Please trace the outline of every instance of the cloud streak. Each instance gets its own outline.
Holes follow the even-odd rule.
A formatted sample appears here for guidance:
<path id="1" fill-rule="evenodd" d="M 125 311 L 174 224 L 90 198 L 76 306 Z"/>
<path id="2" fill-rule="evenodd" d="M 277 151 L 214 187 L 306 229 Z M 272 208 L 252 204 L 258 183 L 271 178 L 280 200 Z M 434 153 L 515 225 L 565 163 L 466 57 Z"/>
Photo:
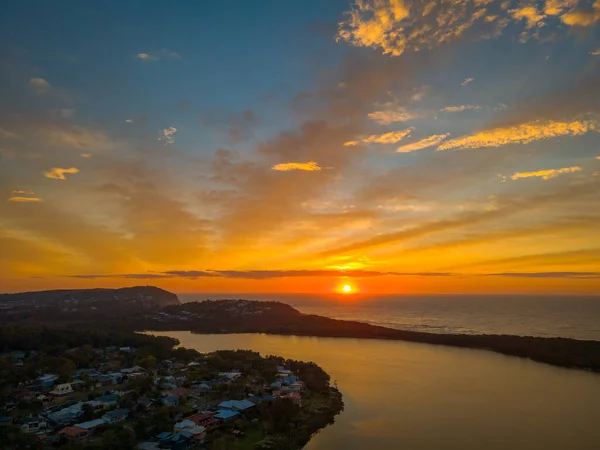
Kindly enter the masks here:
<path id="1" fill-rule="evenodd" d="M 582 272 L 568 271 L 546 272 L 510 272 L 475 274 L 471 274 L 447 272 L 407 272 L 356 270 L 250 270 L 246 271 L 226 270 L 174 270 L 160 273 L 137 274 L 95 274 L 69 275 L 68 278 L 92 279 L 113 278 L 136 279 L 149 279 L 182 278 L 190 279 L 215 278 L 262 280 L 285 278 L 300 278 L 315 277 L 334 278 L 338 277 L 349 278 L 369 278 L 386 276 L 403 277 L 433 278 L 440 277 L 444 278 L 457 277 L 461 278 L 470 277 L 476 278 L 485 277 L 530 278 L 558 278 L 591 279 L 600 278 L 600 272 Z"/>
<path id="2" fill-rule="evenodd" d="M 172 60 L 181 59 L 181 56 L 177 53 L 165 49 L 155 52 L 143 52 L 136 54 L 136 58 L 144 62 L 153 62 L 158 61 L 162 59 L 170 59 Z"/>
<path id="3" fill-rule="evenodd" d="M 437 150 L 464 149 L 473 149 L 489 147 L 500 147 L 513 144 L 527 144 L 538 140 L 547 139 L 563 136 L 578 136 L 598 129 L 598 124 L 592 120 L 582 120 L 580 121 L 563 122 L 555 121 L 535 121 L 515 126 L 497 128 L 477 133 L 473 135 L 453 139 L 446 142 L 439 146 Z"/>
<path id="4" fill-rule="evenodd" d="M 433 135 L 425 138 L 413 143 L 408 144 L 398 147 L 396 151 L 399 153 L 406 153 L 420 150 L 434 146 L 438 145 L 450 136 L 448 132 L 447 134 L 437 135 Z"/>
<path id="5" fill-rule="evenodd" d="M 572 173 L 577 172 L 583 170 L 578 166 L 573 166 L 557 169 L 549 169 L 536 171 L 524 172 L 518 172 L 512 175 L 510 180 L 516 180 L 526 178 L 538 177 L 544 180 L 548 180 L 556 177 L 563 174 Z"/>
<path id="6" fill-rule="evenodd" d="M 276 164 L 272 166 L 272 170 L 277 171 L 320 171 L 323 169 L 317 162 L 313 161 L 303 163 L 301 162 L 294 162 L 282 163 Z"/>
<path id="7" fill-rule="evenodd" d="M 352 146 L 357 145 L 361 142 L 367 144 L 393 144 L 398 142 L 409 136 L 414 129 L 415 128 L 411 128 L 403 130 L 399 130 L 377 135 L 371 135 L 361 139 L 360 141 L 349 141 L 344 143 L 344 146 Z"/>
<path id="8" fill-rule="evenodd" d="M 74 167 L 70 168 L 53 168 L 48 171 L 43 173 L 46 178 L 53 179 L 62 180 L 66 180 L 65 174 L 75 174 L 79 172 L 79 169 Z"/>

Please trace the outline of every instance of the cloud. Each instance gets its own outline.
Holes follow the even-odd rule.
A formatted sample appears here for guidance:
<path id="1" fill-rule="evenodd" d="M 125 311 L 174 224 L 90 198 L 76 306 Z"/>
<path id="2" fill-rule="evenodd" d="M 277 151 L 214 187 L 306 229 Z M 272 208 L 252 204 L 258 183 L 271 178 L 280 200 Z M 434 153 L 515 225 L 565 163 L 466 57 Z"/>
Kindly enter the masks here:
<path id="1" fill-rule="evenodd" d="M 433 135 L 425 138 L 413 143 L 408 144 L 398 147 L 396 151 L 399 153 L 406 153 L 421 150 L 430 147 L 438 145 L 451 135 L 449 133 L 441 135 Z"/>
<path id="2" fill-rule="evenodd" d="M 92 157 L 92 154 L 90 153 L 82 153 L 79 155 L 83 158 L 84 158 L 88 159 Z"/>
<path id="3" fill-rule="evenodd" d="M 422 100 L 428 95 L 432 88 L 428 85 L 423 85 L 423 86 L 413 89 L 413 94 L 411 95 L 411 99 L 413 102 L 417 102 Z"/>
<path id="4" fill-rule="evenodd" d="M 505 272 L 503 273 L 494 273 L 486 274 L 486 276 L 497 277 L 522 278 L 560 278 L 583 279 L 595 279 L 600 278 L 600 272 Z"/>
<path id="5" fill-rule="evenodd" d="M 321 171 L 322 169 L 317 162 L 309 161 L 310 162 L 302 163 L 298 162 L 280 163 L 272 166 L 272 170 L 279 171 Z"/>
<path id="6" fill-rule="evenodd" d="M 397 107 L 393 109 L 384 109 L 368 113 L 367 117 L 370 119 L 375 121 L 380 124 L 384 125 L 388 125 L 397 122 L 404 122 L 424 117 L 424 114 L 420 113 L 412 112 L 403 107 Z"/>
<path id="7" fill-rule="evenodd" d="M 178 53 L 163 49 L 156 52 L 151 52 L 147 53 L 145 52 L 136 54 L 136 58 L 145 62 L 151 62 L 158 61 L 162 59 L 170 59 L 172 60 L 177 59 L 181 59 L 181 57 Z"/>
<path id="8" fill-rule="evenodd" d="M 29 81 L 29 85 L 38 93 L 44 93 L 48 92 L 51 88 L 51 86 L 45 79 L 41 78 L 31 78 Z"/>
<path id="9" fill-rule="evenodd" d="M 513 19 L 518 22 L 524 19 L 526 28 L 533 28 L 538 26 L 543 25 L 542 21 L 546 16 L 538 11 L 537 7 L 532 5 L 526 5 L 518 8 L 509 10 L 508 12 Z"/>
<path id="10" fill-rule="evenodd" d="M 574 121 L 570 122 L 546 121 L 539 121 L 539 120 L 519 125 L 502 128 L 497 128 L 485 131 L 469 136 L 454 139 L 447 141 L 438 147 L 438 150 L 458 149 L 493 147 L 499 147 L 514 144 L 527 144 L 537 140 L 546 139 L 562 136 L 578 136 L 597 129 L 598 125 L 595 121 L 591 120 Z"/>
<path id="11" fill-rule="evenodd" d="M 131 123 L 129 124 L 133 123 L 133 119 L 126 119 L 125 122 L 127 123 Z"/>
<path id="12" fill-rule="evenodd" d="M 589 52 L 589 54 L 595 56 L 599 56 L 600 54 L 600 48 L 594 51 Z"/>
<path id="13" fill-rule="evenodd" d="M 55 168 L 49 169 L 51 170 L 47 172 L 43 172 L 44 176 L 47 178 L 61 180 L 66 180 L 65 174 L 75 174 L 79 172 L 79 169 L 73 167 L 71 168 Z"/>
<path id="14" fill-rule="evenodd" d="M 472 226 L 476 226 L 513 216 L 526 211 L 530 212 L 548 205 L 557 205 L 569 202 L 576 198 L 580 201 L 586 196 L 594 196 L 597 192 L 598 185 L 596 181 L 574 186 L 569 186 L 544 194 L 534 195 L 521 199 L 505 199 L 501 202 L 497 199 L 498 204 L 491 208 L 480 210 L 462 212 L 454 216 L 422 223 L 393 232 L 379 234 L 373 237 L 326 250 L 321 252 L 320 256 L 337 256 L 351 252 L 363 251 L 367 249 L 426 237 L 432 235 Z"/>
<path id="15" fill-rule="evenodd" d="M 595 26 L 598 21 L 600 21 L 600 0 L 596 0 L 591 8 L 583 8 L 571 11 L 561 16 L 562 21 L 569 26 L 578 27 L 590 27 Z"/>
<path id="16" fill-rule="evenodd" d="M 583 170 L 578 166 L 574 166 L 557 169 L 551 169 L 543 170 L 528 172 L 518 172 L 509 177 L 513 180 L 535 177 L 539 177 L 545 180 L 550 180 L 548 179 L 554 178 L 562 174 L 572 173 L 577 172 Z"/>
<path id="17" fill-rule="evenodd" d="M 531 38 L 542 40 L 558 37 L 562 23 L 572 26 L 587 27 L 595 25 L 600 19 L 600 1 L 596 0 L 592 8 L 578 8 L 579 0 L 551 0 L 531 2 L 519 2 L 507 0 L 443 0 L 421 1 L 389 0 L 355 0 L 351 8 L 338 25 L 337 41 L 342 41 L 354 46 L 378 49 L 384 54 L 398 57 L 408 51 L 420 51 L 433 48 L 463 39 L 478 40 L 494 38 L 507 31 L 519 33 L 519 42 L 525 42 Z M 511 8 L 516 2 L 518 7 Z"/>
<path id="18" fill-rule="evenodd" d="M 467 78 L 461 82 L 461 86 L 465 87 L 469 85 L 471 82 L 475 81 L 475 78 L 469 77 L 471 78 Z"/>
<path id="19" fill-rule="evenodd" d="M 361 142 L 368 144 L 376 143 L 381 144 L 392 144 L 396 143 L 409 136 L 414 129 L 410 127 L 409 129 L 401 130 L 394 131 L 378 135 L 371 135 L 361 139 L 360 141 L 349 141 L 344 143 L 344 146 L 352 146 L 357 145 Z"/>
<path id="20" fill-rule="evenodd" d="M 163 141 L 166 145 L 170 145 L 174 143 L 174 136 L 177 131 L 178 131 L 177 128 L 173 127 L 168 127 L 170 128 L 163 129 L 163 132 L 162 136 L 158 138 L 159 141 Z"/>
<path id="21" fill-rule="evenodd" d="M 8 201 L 13 202 L 39 202 L 44 201 L 40 198 L 36 197 L 13 196 L 8 199 Z"/>
<path id="22" fill-rule="evenodd" d="M 441 112 L 460 112 L 468 110 L 481 110 L 482 108 L 481 106 L 477 105 L 460 105 L 458 106 L 451 106 L 445 107 L 439 110 Z"/>
<path id="23" fill-rule="evenodd" d="M 19 137 L 19 135 L 18 134 L 8 130 L 4 129 L 0 127 L 0 137 L 7 139 L 18 139 Z"/>
<path id="24" fill-rule="evenodd" d="M 328 278 L 334 277 L 353 278 L 368 278 L 385 276 L 430 278 L 441 277 L 445 278 L 452 277 L 472 277 L 476 278 L 485 277 L 530 278 L 574 278 L 579 279 L 600 278 L 600 272 L 578 272 L 572 271 L 542 272 L 511 272 L 472 274 L 445 272 L 403 272 L 359 270 L 320 270 L 247 270 L 243 271 L 235 270 L 175 270 L 158 273 L 104 274 L 69 275 L 68 278 L 93 279 L 112 278 L 141 279 L 185 278 L 189 279 L 208 278 L 217 278 L 263 280 L 285 278 L 323 277 Z"/>

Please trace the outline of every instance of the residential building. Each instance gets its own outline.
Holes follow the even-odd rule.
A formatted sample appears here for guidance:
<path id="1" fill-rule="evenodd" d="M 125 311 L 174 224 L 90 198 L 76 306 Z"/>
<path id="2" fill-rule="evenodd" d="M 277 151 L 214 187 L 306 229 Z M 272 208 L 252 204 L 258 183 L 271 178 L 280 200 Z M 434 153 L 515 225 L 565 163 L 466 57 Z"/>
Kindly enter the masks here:
<path id="1" fill-rule="evenodd" d="M 71 383 L 65 383 L 63 384 L 59 384 L 51 391 L 48 393 L 50 394 L 57 397 L 62 397 L 73 393 L 74 391 L 71 385 Z"/>
<path id="2" fill-rule="evenodd" d="M 103 420 L 107 423 L 112 424 L 124 421 L 128 417 L 130 412 L 129 409 L 119 409 L 111 411 L 106 413 L 102 416 L 102 420 Z"/>

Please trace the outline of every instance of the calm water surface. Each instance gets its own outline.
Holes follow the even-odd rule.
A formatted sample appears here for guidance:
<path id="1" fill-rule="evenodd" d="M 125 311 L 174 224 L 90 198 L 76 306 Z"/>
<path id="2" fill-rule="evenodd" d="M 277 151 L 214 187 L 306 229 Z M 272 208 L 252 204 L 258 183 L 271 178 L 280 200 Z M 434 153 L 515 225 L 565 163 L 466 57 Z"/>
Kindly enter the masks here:
<path id="1" fill-rule="evenodd" d="M 370 449 L 469 450 L 593 450 L 600 449 L 600 375 L 586 372 L 559 368 L 484 351 L 412 343 L 371 340 L 259 335 L 197 335 L 186 332 L 153 333 L 178 338 L 183 346 L 204 352 L 222 349 L 251 349 L 264 355 L 273 354 L 295 359 L 316 362 L 336 380 L 343 394 L 346 407 L 335 423 L 322 431 L 306 447 L 311 450 L 339 449 L 358 450 Z"/>

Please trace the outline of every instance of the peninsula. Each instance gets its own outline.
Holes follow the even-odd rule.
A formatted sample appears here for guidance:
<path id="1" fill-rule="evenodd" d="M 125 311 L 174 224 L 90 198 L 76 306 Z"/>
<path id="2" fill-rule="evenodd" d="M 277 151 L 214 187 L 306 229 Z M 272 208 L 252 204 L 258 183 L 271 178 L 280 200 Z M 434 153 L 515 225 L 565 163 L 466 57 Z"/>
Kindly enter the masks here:
<path id="1" fill-rule="evenodd" d="M 259 333 L 327 337 L 362 338 L 396 340 L 488 350 L 559 366 L 600 372 L 600 342 L 560 338 L 547 338 L 526 336 L 496 335 L 441 334 L 399 330 L 352 321 L 338 320 L 321 316 L 304 314 L 285 303 L 242 300 L 208 300 L 200 302 L 181 303 L 175 295 L 156 287 L 135 287 L 127 289 L 105 290 L 61 291 L 0 295 L 0 323 L 33 324 L 65 327 L 80 326 L 132 331 L 156 330 L 161 331 L 190 330 L 195 333 Z"/>

